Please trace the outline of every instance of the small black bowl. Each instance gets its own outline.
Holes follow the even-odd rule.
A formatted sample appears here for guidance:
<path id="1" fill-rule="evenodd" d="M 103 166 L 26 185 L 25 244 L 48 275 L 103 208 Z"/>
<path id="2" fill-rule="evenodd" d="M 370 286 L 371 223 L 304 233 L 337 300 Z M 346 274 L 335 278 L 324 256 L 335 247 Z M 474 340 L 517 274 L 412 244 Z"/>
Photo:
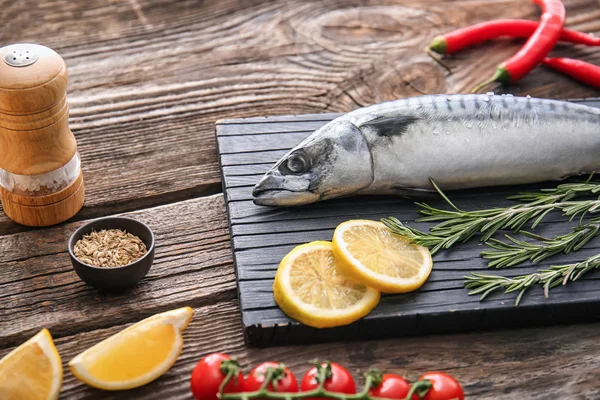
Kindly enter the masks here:
<path id="1" fill-rule="evenodd" d="M 142 279 L 144 278 L 150 269 L 154 259 L 155 239 L 152 231 L 146 224 L 130 218 L 122 217 L 104 217 L 92 221 L 82 226 L 73 233 L 70 238 L 68 244 L 69 254 L 75 271 L 80 278 L 88 284 L 97 288 L 110 290 L 123 289 L 133 286 Z M 143 241 L 147 249 L 147 253 L 139 259 L 129 264 L 118 267 L 97 267 L 81 262 L 73 253 L 74 247 L 78 240 L 82 239 L 83 235 L 103 229 L 120 229 L 137 236 Z"/>

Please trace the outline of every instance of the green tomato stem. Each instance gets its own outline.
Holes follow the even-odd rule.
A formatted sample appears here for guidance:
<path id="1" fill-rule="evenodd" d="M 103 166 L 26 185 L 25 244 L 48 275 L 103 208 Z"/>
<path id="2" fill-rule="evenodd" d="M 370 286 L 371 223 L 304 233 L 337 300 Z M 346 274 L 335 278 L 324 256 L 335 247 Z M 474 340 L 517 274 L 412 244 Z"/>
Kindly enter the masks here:
<path id="1" fill-rule="evenodd" d="M 226 368 L 227 374 L 220 386 L 218 396 L 222 400 L 245 400 L 262 399 L 285 400 L 300 400 L 308 398 L 333 399 L 336 400 L 393 400 L 391 399 L 380 398 L 369 395 L 369 391 L 375 387 L 381 384 L 381 374 L 370 370 L 366 375 L 365 384 L 361 392 L 354 394 L 349 394 L 333 392 L 329 391 L 324 388 L 325 383 L 331 376 L 331 367 L 329 363 L 324 366 L 317 363 L 317 372 L 316 379 L 318 383 L 318 387 L 311 391 L 299 392 L 274 392 L 267 390 L 267 386 L 281 375 L 276 369 L 268 368 L 265 379 L 259 390 L 252 392 L 223 393 L 224 388 L 229 382 L 233 376 L 239 373 L 239 368 L 236 367 Z M 431 382 L 427 380 L 414 382 L 406 399 L 410 400 L 415 393 L 422 398 L 432 386 Z"/>
<path id="2" fill-rule="evenodd" d="M 261 386 L 259 390 L 260 391 L 266 391 L 267 389 L 268 384 L 274 381 L 275 376 L 275 372 L 271 367 L 267 368 L 267 372 L 265 378 L 265 380 Z"/>
<path id="3" fill-rule="evenodd" d="M 420 397 L 418 398 L 423 398 L 427 392 L 431 389 L 432 385 L 431 381 L 427 380 L 416 381 L 412 386 L 408 394 L 405 398 L 405 400 L 411 400 L 413 395 L 416 394 Z"/>
<path id="4" fill-rule="evenodd" d="M 227 374 L 219 386 L 219 394 L 223 393 L 223 391 L 233 376 L 239 374 L 240 372 L 238 367 L 234 366 L 232 365 L 234 364 L 222 364 L 221 366 L 221 370 L 227 370 Z"/>
<path id="5" fill-rule="evenodd" d="M 266 386 L 254 392 L 228 393 L 221 393 L 219 397 L 223 400 L 247 400 L 260 399 L 287 400 L 299 400 L 309 398 L 331 399 L 338 400 L 391 400 L 389 399 L 376 397 L 369 395 L 373 381 L 371 377 L 368 376 L 362 391 L 356 394 L 349 394 L 333 392 L 324 389 L 321 384 L 315 389 L 310 391 L 289 393 L 290 392 L 274 392 L 266 390 Z M 412 386 L 409 395 L 406 399 L 411 399 L 412 395 L 416 394 L 421 397 L 431 388 L 431 382 L 426 380 L 415 382 Z"/>

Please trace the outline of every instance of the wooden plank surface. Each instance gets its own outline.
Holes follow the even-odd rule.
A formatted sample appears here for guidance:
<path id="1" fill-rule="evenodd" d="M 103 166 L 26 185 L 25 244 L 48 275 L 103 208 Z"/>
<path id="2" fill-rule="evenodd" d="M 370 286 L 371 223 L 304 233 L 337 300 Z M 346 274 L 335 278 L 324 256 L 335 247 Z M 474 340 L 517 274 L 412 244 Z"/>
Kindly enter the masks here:
<path id="1" fill-rule="evenodd" d="M 66 246 L 70 234 L 86 221 L 70 223 L 47 229 L 31 231 L 0 237 L 0 262 L 3 267 L 0 271 L 0 342 L 3 347 L 22 342 L 43 327 L 49 328 L 54 335 L 61 336 L 122 324 L 173 308 L 186 305 L 200 306 L 234 298 L 235 287 L 226 221 L 221 194 L 125 214 L 146 223 L 153 229 L 156 239 L 155 261 L 147 277 L 136 287 L 120 293 L 98 291 L 82 282 L 73 270 Z"/>
<path id="2" fill-rule="evenodd" d="M 69 66 L 70 121 L 81 151 L 87 194 L 86 207 L 70 222 L 54 228 L 31 230 L 12 223 L 0 212 L 0 279 L 1 315 L 11 322 L 0 321 L 0 357 L 35 330 L 47 325 L 52 329 L 64 361 L 90 345 L 149 314 L 191 302 L 197 313 L 186 337 L 186 350 L 172 371 L 154 383 L 138 390 L 109 394 L 87 388 L 66 371 L 63 398 L 160 398 L 189 399 L 188 376 L 197 359 L 210 351 L 229 351 L 247 364 L 271 358 L 286 362 L 301 374 L 307 361 L 316 357 L 335 359 L 363 371 L 373 364 L 413 377 L 427 369 L 445 369 L 460 378 L 471 398 L 598 398 L 593 372 L 600 368 L 597 325 L 588 325 L 443 336 L 257 350 L 244 347 L 222 196 L 203 200 L 199 197 L 220 192 L 221 179 L 217 161 L 214 121 L 253 116 L 258 124 L 268 115 L 312 114 L 307 121 L 326 121 L 323 112 L 347 112 L 361 105 L 425 93 L 464 92 L 517 49 L 521 41 L 499 41 L 458 54 L 448 61 L 456 71 L 449 76 L 423 54 L 422 49 L 436 34 L 492 18 L 537 18 L 538 10 L 531 3 L 519 0 L 313 1 L 167 0 L 0 0 L 0 45 L 28 41 L 47 45 L 59 51 Z M 64 251 L 68 234 L 88 218 L 138 210 L 133 216 L 151 223 L 161 234 L 161 254 L 155 266 L 160 276 L 152 276 L 132 292 L 116 296 L 94 291 L 75 279 Z M 508 91 L 554 98 L 595 96 L 598 92 L 541 68 Z M 566 0 L 569 27 L 600 34 L 600 11 L 596 0 Z M 600 48 L 559 46 L 553 54 L 577 57 L 600 64 Z M 232 169 L 244 166 L 245 158 L 231 155 L 222 158 Z M 248 172 L 258 174 L 280 151 L 260 153 L 265 165 Z M 285 132 L 287 117 L 268 117 L 283 124 L 276 129 Z M 198 222 L 200 228 L 184 228 L 188 219 Z M 247 198 L 241 185 L 238 189 L 239 201 Z M 273 220 L 273 228 L 282 231 L 281 221 Z"/>
<path id="3" fill-rule="evenodd" d="M 282 360 L 300 377 L 309 368 L 308 361 L 315 358 L 336 360 L 349 368 L 357 380 L 371 366 L 396 373 L 415 381 L 423 371 L 442 369 L 456 376 L 464 386 L 468 398 L 488 400 L 503 399 L 594 399 L 600 397 L 600 389 L 597 384 L 597 371 L 599 364 L 597 349 L 600 333 L 596 325 L 563 326 L 550 329 L 529 329 L 453 335 L 441 335 L 425 338 L 414 337 L 402 339 L 355 342 L 340 342 L 324 345 L 275 347 L 267 349 L 249 348 L 243 345 L 242 331 L 236 301 L 230 300 L 197 308 L 189 328 L 184 333 L 184 347 L 182 355 L 172 369 L 156 381 L 137 390 L 109 393 L 87 387 L 78 382 L 70 373 L 66 373 L 61 399 L 189 399 L 189 374 L 198 360 L 207 353 L 218 351 L 227 353 L 238 358 L 247 372 L 250 365 L 255 365 L 266 360 Z M 82 350 L 123 329 L 124 325 L 116 325 L 106 329 L 98 329 L 58 338 L 56 343 L 65 364 Z M 0 352 L 1 357 L 8 349 Z"/>

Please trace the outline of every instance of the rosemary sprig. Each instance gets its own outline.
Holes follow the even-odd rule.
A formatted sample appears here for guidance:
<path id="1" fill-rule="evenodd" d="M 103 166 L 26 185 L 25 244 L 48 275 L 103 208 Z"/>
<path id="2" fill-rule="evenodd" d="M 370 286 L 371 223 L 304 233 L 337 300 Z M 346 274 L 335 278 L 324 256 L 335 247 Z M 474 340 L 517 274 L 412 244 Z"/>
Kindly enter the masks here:
<path id="1" fill-rule="evenodd" d="M 569 233 L 557 236 L 551 239 L 541 237 L 530 232 L 523 231 L 521 234 L 534 239 L 541 240 L 541 244 L 528 242 L 505 235 L 509 242 L 504 242 L 494 238 L 485 243 L 494 249 L 492 250 L 481 252 L 482 257 L 489 260 L 488 267 L 493 268 L 501 268 L 512 267 L 528 260 L 536 263 L 561 252 L 567 254 L 581 248 L 597 235 L 600 229 L 600 218 L 590 220 L 587 224 L 574 227 Z"/>
<path id="2" fill-rule="evenodd" d="M 428 247 L 432 255 L 441 249 L 446 249 L 451 247 L 457 242 L 464 242 L 471 236 L 465 238 L 464 234 L 459 233 L 446 237 L 424 232 L 404 224 L 394 217 L 380 219 L 392 232 L 408 238 L 411 242 Z"/>
<path id="3" fill-rule="evenodd" d="M 571 219 L 580 216 L 582 220 L 586 214 L 595 212 L 600 209 L 600 198 L 589 200 L 572 201 L 578 196 L 600 193 L 600 183 L 590 183 L 591 175 L 586 182 L 563 184 L 554 189 L 542 191 L 535 193 L 523 193 L 512 198 L 532 200 L 528 203 L 515 205 L 510 207 L 486 209 L 471 211 L 464 211 L 458 208 L 431 179 L 432 186 L 453 209 L 445 210 L 430 206 L 424 203 L 416 203 L 422 208 L 420 212 L 425 216 L 417 221 L 422 222 L 441 222 L 430 228 L 430 234 L 408 226 L 393 218 L 385 218 L 381 221 L 393 232 L 407 237 L 414 243 L 429 247 L 432 255 L 441 249 L 447 249 L 457 243 L 466 242 L 478 233 L 482 233 L 481 241 L 488 241 L 500 229 L 510 229 L 517 234 L 529 221 L 534 220 L 530 229 L 535 228 L 547 214 L 554 210 L 560 210 Z"/>
<path id="4" fill-rule="evenodd" d="M 515 306 L 518 306 L 524 293 L 533 286 L 539 284 L 544 288 L 544 295 L 548 299 L 550 289 L 560 285 L 565 285 L 569 282 L 575 281 L 591 270 L 600 269 L 600 253 L 583 261 L 577 263 L 553 266 L 545 269 L 542 269 L 535 273 L 513 277 L 506 277 L 477 273 L 471 273 L 471 275 L 465 277 L 465 288 L 469 289 L 468 295 L 475 295 L 480 294 L 480 300 L 484 300 L 488 295 L 497 290 L 504 290 L 504 293 L 519 292 L 515 301 Z"/>
<path id="5" fill-rule="evenodd" d="M 557 195 L 566 195 L 561 200 L 567 201 L 578 196 L 600 194 L 600 183 L 592 182 L 595 173 L 591 173 L 587 179 L 583 182 L 572 182 L 560 184 L 555 188 L 542 189 L 538 192 L 528 192 L 520 193 L 516 195 L 508 197 L 508 199 L 529 202 L 531 202 L 544 197 L 544 195 L 552 196 Z"/>

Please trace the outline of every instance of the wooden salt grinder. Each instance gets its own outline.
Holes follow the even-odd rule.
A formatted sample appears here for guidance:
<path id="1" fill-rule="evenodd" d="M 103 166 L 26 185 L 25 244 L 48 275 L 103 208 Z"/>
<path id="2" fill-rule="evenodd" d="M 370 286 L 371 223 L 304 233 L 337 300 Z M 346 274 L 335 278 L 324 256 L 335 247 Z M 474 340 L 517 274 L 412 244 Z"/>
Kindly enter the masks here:
<path id="1" fill-rule="evenodd" d="M 67 69 L 64 60 L 54 51 L 46 47 L 33 44 L 16 44 L 0 48 L 0 190 L 4 210 L 8 217 L 21 224 L 31 226 L 49 226 L 65 221 L 77 213 L 84 203 L 84 188 L 75 138 L 68 126 L 68 107 L 66 95 L 67 83 Z M 32 182 L 43 182 L 64 175 L 64 183 L 53 186 L 25 190 L 7 183 L 21 180 L 33 186 Z"/>

